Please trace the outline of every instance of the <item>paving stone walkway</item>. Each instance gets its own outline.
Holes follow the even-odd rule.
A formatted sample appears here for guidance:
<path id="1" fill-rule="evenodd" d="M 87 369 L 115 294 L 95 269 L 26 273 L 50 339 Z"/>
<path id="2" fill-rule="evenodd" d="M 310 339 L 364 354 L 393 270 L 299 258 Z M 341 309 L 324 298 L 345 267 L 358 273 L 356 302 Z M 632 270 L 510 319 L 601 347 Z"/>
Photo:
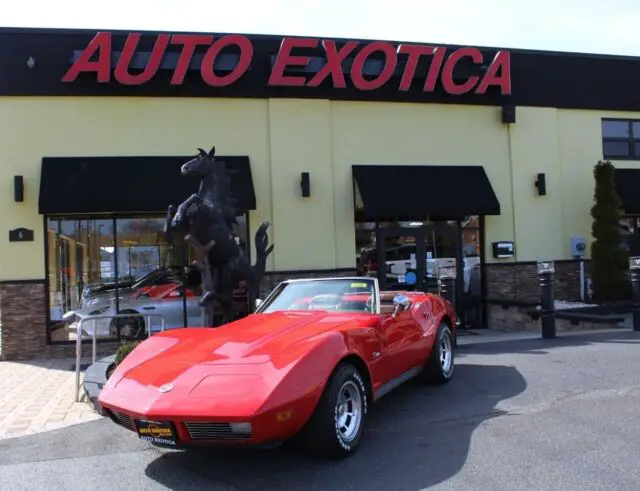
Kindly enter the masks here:
<path id="1" fill-rule="evenodd" d="M 54 360 L 34 360 L 19 362 L 0 361 L 0 439 L 4 439 L 34 434 L 100 418 L 82 398 L 80 402 L 75 403 L 75 385 L 74 359 L 56 359 Z"/>

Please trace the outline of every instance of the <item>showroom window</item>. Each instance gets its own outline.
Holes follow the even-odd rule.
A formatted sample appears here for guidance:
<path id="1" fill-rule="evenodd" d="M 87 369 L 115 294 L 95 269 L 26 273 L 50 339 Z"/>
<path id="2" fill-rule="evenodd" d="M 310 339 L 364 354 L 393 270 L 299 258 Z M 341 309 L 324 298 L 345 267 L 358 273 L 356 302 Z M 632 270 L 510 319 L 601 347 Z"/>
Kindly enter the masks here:
<path id="1" fill-rule="evenodd" d="M 604 159 L 623 160 L 640 160 L 640 120 L 612 119 L 602 119 L 602 126 L 603 154 Z"/>
<path id="2" fill-rule="evenodd" d="M 105 307 L 114 307 L 120 312 L 142 312 L 142 302 L 160 302 L 146 304 L 146 312 L 162 313 L 166 327 L 178 327 L 197 324 L 201 312 L 196 300 L 200 292 L 199 275 L 185 276 L 185 265 L 191 264 L 195 257 L 194 250 L 185 247 L 183 238 L 176 234 L 172 247 L 167 243 L 164 233 L 165 217 L 156 215 L 116 217 L 46 217 L 47 234 L 46 251 L 48 290 L 48 320 L 49 338 L 52 343 L 74 341 L 78 318 L 73 312 L 82 309 L 86 313 L 97 313 Z M 249 255 L 247 244 L 248 226 L 246 215 L 241 215 L 234 232 L 245 252 Z M 114 331 L 108 324 L 113 321 L 104 320 L 96 330 L 98 339 L 114 339 Z M 159 317 L 147 319 L 154 331 L 162 323 Z M 186 279 L 188 283 L 186 300 L 181 286 Z M 136 322 L 142 318 L 137 315 Z"/>

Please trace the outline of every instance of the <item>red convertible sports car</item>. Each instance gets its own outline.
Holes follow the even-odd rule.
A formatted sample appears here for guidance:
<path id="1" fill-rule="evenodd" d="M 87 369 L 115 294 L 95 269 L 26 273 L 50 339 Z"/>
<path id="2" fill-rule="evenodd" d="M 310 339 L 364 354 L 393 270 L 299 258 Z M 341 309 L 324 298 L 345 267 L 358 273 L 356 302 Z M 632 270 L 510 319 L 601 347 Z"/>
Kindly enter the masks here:
<path id="1" fill-rule="evenodd" d="M 453 376 L 456 317 L 452 306 L 439 296 L 417 292 L 380 292 L 377 279 L 368 277 L 301 279 L 282 282 L 259 306 L 255 313 L 218 328 L 194 328 L 176 329 L 156 334 L 141 343 L 124 359 L 109 378 L 98 398 L 103 410 L 114 421 L 156 445 L 174 448 L 218 444 L 263 446 L 294 440 L 327 457 L 343 457 L 353 452 L 360 443 L 370 406 L 386 394 L 414 376 L 435 384 L 447 383 Z"/>

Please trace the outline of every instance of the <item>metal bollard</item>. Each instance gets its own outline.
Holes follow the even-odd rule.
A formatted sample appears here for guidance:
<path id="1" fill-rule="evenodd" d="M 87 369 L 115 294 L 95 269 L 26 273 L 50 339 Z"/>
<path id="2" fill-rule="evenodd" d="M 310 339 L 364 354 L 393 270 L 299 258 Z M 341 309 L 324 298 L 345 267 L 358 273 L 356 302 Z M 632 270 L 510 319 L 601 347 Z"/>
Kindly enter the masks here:
<path id="1" fill-rule="evenodd" d="M 445 277 L 439 277 L 440 294 L 445 300 L 449 301 L 454 308 L 454 311 L 456 308 L 456 296 L 455 281 L 455 277 L 451 277 L 445 276 Z"/>
<path id="2" fill-rule="evenodd" d="M 538 261 L 537 266 L 537 271 L 540 285 L 541 305 L 541 330 L 543 339 L 556 338 L 555 312 L 554 283 L 555 269 L 553 261 Z"/>
<path id="3" fill-rule="evenodd" d="M 640 257 L 631 257 L 629 260 L 630 278 L 632 290 L 632 313 L 633 331 L 640 331 Z"/>
<path id="4" fill-rule="evenodd" d="M 450 303 L 457 314 L 456 301 L 456 269 L 455 265 L 448 265 L 443 267 L 438 267 L 437 271 L 439 295 Z M 454 346 L 457 346 L 457 334 L 454 337 Z"/>

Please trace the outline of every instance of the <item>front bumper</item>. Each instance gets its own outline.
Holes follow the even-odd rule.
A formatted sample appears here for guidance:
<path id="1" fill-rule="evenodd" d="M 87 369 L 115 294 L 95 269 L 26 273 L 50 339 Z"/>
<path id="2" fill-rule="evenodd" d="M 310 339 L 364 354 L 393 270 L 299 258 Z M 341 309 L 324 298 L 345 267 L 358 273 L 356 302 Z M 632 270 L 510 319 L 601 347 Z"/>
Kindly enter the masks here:
<path id="1" fill-rule="evenodd" d="M 102 414 L 118 425 L 137 434 L 142 439 L 146 439 L 140 435 L 136 425 L 136 420 L 143 420 L 150 419 L 164 423 L 170 423 L 174 430 L 174 438 L 166 441 L 162 439 L 155 441 L 148 439 L 146 440 L 156 446 L 164 448 L 177 449 L 203 447 L 233 447 L 270 448 L 276 447 L 296 433 L 295 429 L 289 425 L 283 424 L 278 430 L 274 431 L 273 424 L 269 425 L 268 416 L 262 415 L 251 418 L 246 418 L 242 421 L 222 421 L 217 418 L 196 421 L 180 420 L 168 417 L 154 418 L 148 418 L 102 407 Z M 251 424 L 251 430 L 242 427 Z"/>

